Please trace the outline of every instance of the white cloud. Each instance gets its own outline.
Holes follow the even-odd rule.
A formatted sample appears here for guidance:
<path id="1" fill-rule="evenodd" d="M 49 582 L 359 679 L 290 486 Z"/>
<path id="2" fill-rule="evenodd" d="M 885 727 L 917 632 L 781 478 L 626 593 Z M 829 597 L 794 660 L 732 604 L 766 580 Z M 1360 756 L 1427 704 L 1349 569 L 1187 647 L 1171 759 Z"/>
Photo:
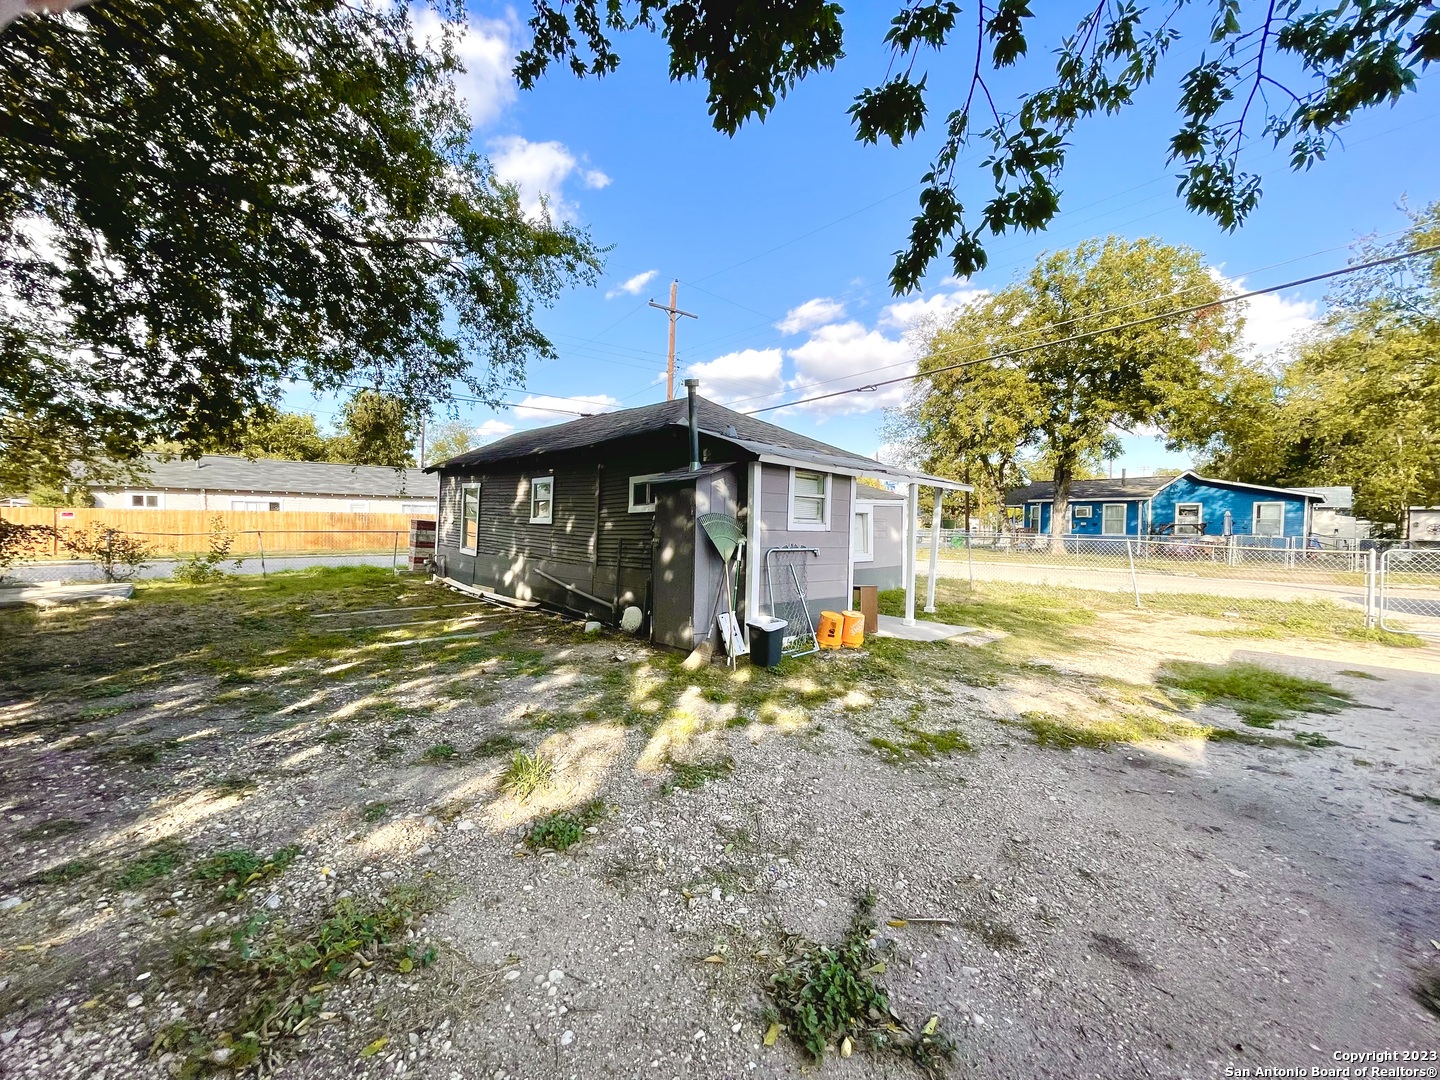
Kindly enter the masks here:
<path id="1" fill-rule="evenodd" d="M 1247 300 L 1243 336 L 1244 344 L 1250 355 L 1257 358 L 1265 357 L 1284 350 L 1298 335 L 1312 327 L 1318 320 L 1321 305 L 1311 300 L 1290 301 L 1273 293 Z"/>
<path id="2" fill-rule="evenodd" d="M 446 35 L 450 35 L 455 55 L 465 69 L 455 75 L 456 90 L 475 127 L 482 127 L 494 121 L 515 100 L 517 87 L 511 73 L 515 51 L 516 27 L 512 16 L 509 20 L 487 19 L 471 15 L 459 26 L 448 23 L 429 7 L 411 8 L 414 35 L 419 41 L 438 46 Z"/>
<path id="3" fill-rule="evenodd" d="M 937 319 L 951 312 L 959 310 L 975 302 L 988 294 L 987 290 L 966 287 L 964 283 L 952 278 L 946 278 L 945 283 L 956 287 L 951 291 L 934 293 L 911 300 L 899 301 L 886 306 L 882 311 L 878 325 L 909 332 L 918 322 Z"/>
<path id="4" fill-rule="evenodd" d="M 723 402 L 737 402 L 773 394 L 784 387 L 782 376 L 783 352 L 777 348 L 761 350 L 748 349 L 723 355 L 713 360 L 689 366 L 685 375 L 700 380 L 699 394 L 711 400 Z"/>
<path id="5" fill-rule="evenodd" d="M 620 404 L 617 398 L 603 394 L 583 396 L 563 397 L 531 394 L 515 404 L 514 418 L 516 422 L 531 425 L 567 421 L 579 418 L 576 414 L 606 412 Z"/>
<path id="6" fill-rule="evenodd" d="M 843 316 L 845 309 L 844 303 L 827 297 L 812 299 L 788 311 L 783 319 L 776 323 L 776 328 L 785 334 L 794 334 L 838 319 Z"/>
<path id="7" fill-rule="evenodd" d="M 582 168 L 580 159 L 560 141 L 532 142 L 518 135 L 496 137 L 489 142 L 491 164 L 498 179 L 519 188 L 522 211 L 528 216 L 538 219 L 546 206 L 552 218 L 561 221 L 574 219 L 579 209 L 564 193 L 564 183 L 577 173 L 582 184 L 589 189 L 603 188 L 610 183 L 610 178 L 598 170 Z"/>
<path id="8" fill-rule="evenodd" d="M 819 326 L 804 344 L 788 351 L 795 368 L 795 377 L 788 385 L 802 397 L 912 374 L 916 369 L 914 352 L 906 342 L 887 337 L 877 330 L 867 330 L 857 321 Z M 873 392 L 846 395 L 799 407 L 821 416 L 847 415 L 900 404 L 906 395 L 906 384 L 898 384 Z"/>
<path id="9" fill-rule="evenodd" d="M 639 295 L 644 288 L 657 276 L 658 270 L 653 269 L 638 273 L 620 283 L 605 293 L 606 300 L 613 299 L 621 295 Z"/>
<path id="10" fill-rule="evenodd" d="M 472 434 L 475 440 L 474 445 L 482 445 L 502 438 L 516 431 L 515 425 L 496 419 L 492 418 L 484 421 L 472 430 Z"/>

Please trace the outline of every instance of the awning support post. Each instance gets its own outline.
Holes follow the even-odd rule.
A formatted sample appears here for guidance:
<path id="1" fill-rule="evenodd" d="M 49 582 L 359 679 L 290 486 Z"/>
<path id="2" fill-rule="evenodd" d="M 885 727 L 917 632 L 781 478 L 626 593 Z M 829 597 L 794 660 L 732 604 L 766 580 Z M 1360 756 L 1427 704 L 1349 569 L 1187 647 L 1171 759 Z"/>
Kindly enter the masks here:
<path id="1" fill-rule="evenodd" d="M 935 600 L 942 512 L 943 488 L 933 487 L 934 503 L 932 511 L 926 605 L 924 609 L 925 613 L 932 614 L 936 613 Z"/>
<path id="2" fill-rule="evenodd" d="M 905 557 L 905 603 L 904 626 L 915 626 L 916 579 L 918 568 L 918 498 L 919 484 L 912 481 L 907 487 L 906 534 Z"/>

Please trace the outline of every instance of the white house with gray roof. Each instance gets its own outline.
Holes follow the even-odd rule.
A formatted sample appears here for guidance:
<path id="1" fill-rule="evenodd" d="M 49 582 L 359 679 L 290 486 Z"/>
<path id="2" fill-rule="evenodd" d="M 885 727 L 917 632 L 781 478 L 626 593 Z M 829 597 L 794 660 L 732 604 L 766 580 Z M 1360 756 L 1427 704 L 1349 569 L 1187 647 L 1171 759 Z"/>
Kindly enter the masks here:
<path id="1" fill-rule="evenodd" d="M 221 455 L 204 455 L 195 460 L 147 457 L 142 478 L 124 485 L 91 484 L 91 491 L 96 507 L 119 509 L 286 511 L 411 514 L 431 517 L 435 514 L 439 481 L 421 470 L 335 463 L 258 459 Z"/>

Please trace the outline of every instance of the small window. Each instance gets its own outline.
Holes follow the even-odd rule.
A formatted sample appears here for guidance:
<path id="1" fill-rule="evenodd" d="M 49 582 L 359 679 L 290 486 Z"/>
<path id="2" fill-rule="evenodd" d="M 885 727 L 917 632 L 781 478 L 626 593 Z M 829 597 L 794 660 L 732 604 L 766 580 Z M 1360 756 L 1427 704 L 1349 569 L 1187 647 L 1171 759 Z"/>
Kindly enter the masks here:
<path id="1" fill-rule="evenodd" d="M 797 469 L 792 471 L 791 482 L 791 503 L 790 528 L 802 530 L 823 530 L 829 527 L 829 503 L 830 483 L 828 474 Z"/>
<path id="2" fill-rule="evenodd" d="M 1089 505 L 1075 505 L 1071 507 L 1073 519 L 1091 519 L 1093 516 L 1093 507 Z"/>
<path id="3" fill-rule="evenodd" d="M 1282 536 L 1284 531 L 1284 514 L 1285 504 L 1281 502 L 1263 502 L 1254 504 L 1254 526 L 1253 530 L 1256 535 L 1269 536 Z"/>
<path id="4" fill-rule="evenodd" d="M 402 504 L 401 512 L 406 515 L 413 516 L 430 516 L 434 514 L 436 508 L 434 503 L 424 502 L 408 502 Z"/>
<path id="5" fill-rule="evenodd" d="M 278 512 L 281 507 L 280 501 L 235 498 L 231 500 L 231 510 L 257 512 Z"/>
<path id="6" fill-rule="evenodd" d="M 660 474 L 647 474 L 629 477 L 629 513 L 653 512 L 656 508 L 656 495 L 650 481 Z"/>
<path id="7" fill-rule="evenodd" d="M 160 504 L 160 496 L 157 494 L 135 494 L 131 496 L 131 508 L 159 508 Z"/>
<path id="8" fill-rule="evenodd" d="M 478 551 L 478 524 L 480 508 L 480 494 L 481 488 L 479 484 L 464 484 L 462 488 L 462 527 L 461 546 L 464 551 L 474 554 Z"/>
<path id="9" fill-rule="evenodd" d="M 873 511 L 869 507 L 855 510 L 852 537 L 852 554 L 854 562 L 868 562 L 874 559 Z"/>
<path id="10" fill-rule="evenodd" d="M 349 512 L 353 514 L 363 514 L 370 513 L 372 509 L 372 505 L 367 502 L 351 502 L 349 505 Z"/>
<path id="11" fill-rule="evenodd" d="M 553 519 L 553 493 L 554 477 L 549 477 L 535 478 L 530 481 L 531 495 L 531 510 L 530 523 L 551 524 Z"/>

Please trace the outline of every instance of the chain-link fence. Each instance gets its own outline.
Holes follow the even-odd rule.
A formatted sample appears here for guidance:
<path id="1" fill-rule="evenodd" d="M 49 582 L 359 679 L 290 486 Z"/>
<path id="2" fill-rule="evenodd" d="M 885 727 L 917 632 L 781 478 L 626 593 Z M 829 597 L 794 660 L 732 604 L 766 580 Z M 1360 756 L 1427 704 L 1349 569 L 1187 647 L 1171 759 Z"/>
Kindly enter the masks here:
<path id="1" fill-rule="evenodd" d="M 1182 598 L 1195 598 L 1190 606 L 1199 612 L 1216 606 L 1202 601 L 1219 599 L 1223 608 L 1245 614 L 1295 615 L 1295 604 L 1304 603 L 1312 616 L 1350 625 L 1373 625 L 1376 612 L 1376 551 L 1246 543 L 1245 538 L 1063 537 L 1006 534 L 982 536 L 956 533 L 941 537 L 936 577 L 1119 593 L 1137 608 L 1187 609 Z M 917 554 L 922 571 L 928 566 L 929 538 L 924 537 Z"/>
<path id="2" fill-rule="evenodd" d="M 63 529 L 28 542 L 8 567 L 0 567 L 0 580 L 7 584 L 125 580 L 171 577 L 185 562 L 216 552 L 216 532 L 99 531 L 85 536 L 84 550 L 75 550 Z M 226 573 L 258 574 L 317 566 L 376 566 L 405 569 L 409 553 L 408 529 L 278 530 L 240 530 L 220 534 L 225 542 L 223 552 L 215 561 L 215 568 Z"/>
<path id="3" fill-rule="evenodd" d="M 1381 555 L 1379 561 L 1379 583 L 1377 592 L 1380 624 L 1384 629 L 1409 632 L 1429 637 L 1440 637 L 1440 548 L 1417 548 L 1392 548 Z"/>

